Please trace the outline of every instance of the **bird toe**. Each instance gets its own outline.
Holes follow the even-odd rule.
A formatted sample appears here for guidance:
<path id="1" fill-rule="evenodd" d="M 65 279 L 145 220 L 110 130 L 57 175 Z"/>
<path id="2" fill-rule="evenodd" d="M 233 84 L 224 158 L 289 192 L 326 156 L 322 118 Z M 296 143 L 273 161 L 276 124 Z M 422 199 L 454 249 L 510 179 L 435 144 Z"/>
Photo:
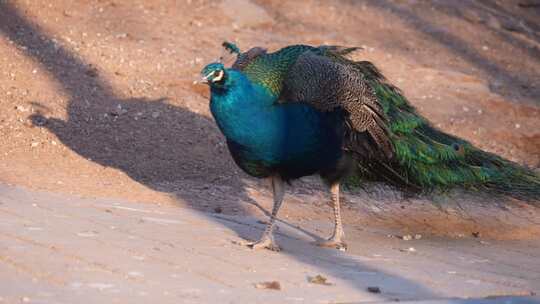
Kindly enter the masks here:
<path id="1" fill-rule="evenodd" d="M 277 252 L 281 251 L 281 249 L 274 241 L 269 238 L 264 238 L 260 240 L 255 242 L 251 242 L 245 241 L 247 242 L 242 242 L 242 245 L 246 246 L 254 250 L 262 249 L 266 249 Z"/>

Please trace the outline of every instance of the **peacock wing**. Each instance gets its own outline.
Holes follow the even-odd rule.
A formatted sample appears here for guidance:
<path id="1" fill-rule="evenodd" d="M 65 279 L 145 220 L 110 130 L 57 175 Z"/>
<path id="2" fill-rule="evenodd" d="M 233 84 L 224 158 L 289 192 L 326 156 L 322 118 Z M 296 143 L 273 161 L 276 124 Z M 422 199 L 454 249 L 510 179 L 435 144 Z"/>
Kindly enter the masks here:
<path id="1" fill-rule="evenodd" d="M 360 153 L 367 153 L 376 154 L 382 151 L 386 157 L 391 158 L 393 154 L 393 147 L 388 134 L 388 122 L 382 106 L 379 102 L 375 93 L 366 80 L 361 70 L 342 57 L 333 53 L 329 56 L 322 52 L 308 51 L 299 56 L 290 68 L 283 82 L 283 86 L 280 96 L 280 101 L 291 102 L 300 102 L 308 104 L 321 111 L 343 111 L 345 115 L 346 126 L 345 137 L 345 148 Z M 366 136 L 368 140 L 368 148 L 366 152 Z"/>

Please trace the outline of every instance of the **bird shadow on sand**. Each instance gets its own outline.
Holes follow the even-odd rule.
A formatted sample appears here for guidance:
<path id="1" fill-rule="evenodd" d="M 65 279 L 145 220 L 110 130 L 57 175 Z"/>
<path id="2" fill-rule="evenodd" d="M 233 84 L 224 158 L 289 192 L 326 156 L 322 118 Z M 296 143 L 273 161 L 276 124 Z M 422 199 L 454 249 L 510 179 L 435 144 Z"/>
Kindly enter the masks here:
<path id="1" fill-rule="evenodd" d="M 224 148 L 215 147 L 220 136 L 212 120 L 183 108 L 166 103 L 166 98 L 154 100 L 143 98 L 121 98 L 114 93 L 114 87 L 99 75 L 99 67 L 88 64 L 78 55 L 56 43 L 38 25 L 27 20 L 23 14 L 8 2 L 2 1 L 0 5 L 0 33 L 23 49 L 26 56 L 41 66 L 69 98 L 66 120 L 35 114 L 30 117 L 35 126 L 47 129 L 58 137 L 64 145 L 83 157 L 105 167 L 115 168 L 124 172 L 135 181 L 158 191 L 167 191 L 196 210 L 205 204 L 219 204 L 219 197 L 212 201 L 189 194 L 185 191 L 200 191 L 218 184 L 220 179 L 228 179 L 228 184 L 234 188 L 235 194 L 226 198 L 231 205 L 242 213 L 250 203 L 265 211 L 247 194 L 245 182 L 235 174 L 221 172 L 226 168 L 234 167 Z M 321 249 L 305 244 L 295 249 L 282 252 L 303 263 L 316 267 L 328 274 L 344 280 L 363 291 L 369 279 L 359 273 L 374 272 L 382 273 L 386 279 L 401 290 L 407 290 L 408 298 L 417 296 L 434 297 L 430 290 L 413 281 L 373 268 L 353 257 L 333 250 Z M 247 235 L 243 224 L 217 218 L 212 214 L 200 211 L 214 225 L 222 225 L 235 232 L 242 238 L 255 238 L 259 236 L 263 226 L 252 226 Z M 382 293 L 380 299 L 394 299 L 398 294 L 386 295 Z M 278 241 L 291 242 L 291 238 L 280 235 Z M 175 190 L 161 186 L 165 183 L 174 184 Z M 318 249 L 316 256 L 311 253 Z M 158 114 L 161 119 L 155 119 Z"/>

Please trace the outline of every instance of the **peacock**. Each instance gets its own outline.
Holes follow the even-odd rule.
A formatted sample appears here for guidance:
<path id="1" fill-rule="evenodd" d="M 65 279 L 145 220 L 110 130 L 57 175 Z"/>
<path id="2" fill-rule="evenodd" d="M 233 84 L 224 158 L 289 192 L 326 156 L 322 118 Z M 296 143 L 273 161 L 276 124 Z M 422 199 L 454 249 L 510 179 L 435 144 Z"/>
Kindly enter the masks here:
<path id="1" fill-rule="evenodd" d="M 359 47 L 291 45 L 270 53 L 265 48 L 255 47 L 243 53 L 234 43 L 224 42 L 223 47 L 237 58 L 229 69 L 220 61 L 208 64 L 201 72 L 203 79 L 210 87 L 210 110 L 220 130 L 224 134 L 228 148 L 235 163 L 247 174 L 259 178 L 271 178 L 273 205 L 270 219 L 259 241 L 246 243 L 252 248 L 280 249 L 272 236 L 275 220 L 283 200 L 286 182 L 306 176 L 318 174 L 329 189 L 334 215 L 334 230 L 330 238 L 317 244 L 324 247 L 346 249 L 340 210 L 340 185 L 345 181 L 356 183 L 367 181 L 384 182 L 404 191 L 422 193 L 459 187 L 474 191 L 486 191 L 536 202 L 540 201 L 540 175 L 531 170 L 491 153 L 480 150 L 464 140 L 437 129 L 416 111 L 399 89 L 390 83 L 371 62 L 353 60 L 351 56 Z"/>

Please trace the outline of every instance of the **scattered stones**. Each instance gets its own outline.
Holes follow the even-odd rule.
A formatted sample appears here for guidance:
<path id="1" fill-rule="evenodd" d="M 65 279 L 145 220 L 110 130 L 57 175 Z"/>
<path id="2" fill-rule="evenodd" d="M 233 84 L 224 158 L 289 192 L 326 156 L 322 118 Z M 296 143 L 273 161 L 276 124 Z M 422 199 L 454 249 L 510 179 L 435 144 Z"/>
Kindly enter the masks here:
<path id="1" fill-rule="evenodd" d="M 405 235 L 401 237 L 401 239 L 407 241 L 412 240 L 412 236 L 410 235 Z"/>
<path id="2" fill-rule="evenodd" d="M 29 110 L 29 108 L 25 108 L 25 107 L 21 105 L 18 105 L 14 108 L 20 112 L 28 112 Z"/>
<path id="3" fill-rule="evenodd" d="M 115 38 L 120 39 L 126 38 L 130 35 L 127 33 L 120 33 L 116 35 Z"/>
<path id="4" fill-rule="evenodd" d="M 113 117 L 117 117 L 128 112 L 127 110 L 123 108 L 121 104 L 118 104 L 116 108 L 110 112 L 104 115 L 107 116 L 107 114 Z"/>
<path id="5" fill-rule="evenodd" d="M 392 238 L 397 238 L 406 241 L 414 240 L 412 239 L 418 240 L 422 238 L 422 235 L 420 234 L 410 235 L 412 234 L 400 235 L 396 235 L 388 234 L 387 237 Z"/>

